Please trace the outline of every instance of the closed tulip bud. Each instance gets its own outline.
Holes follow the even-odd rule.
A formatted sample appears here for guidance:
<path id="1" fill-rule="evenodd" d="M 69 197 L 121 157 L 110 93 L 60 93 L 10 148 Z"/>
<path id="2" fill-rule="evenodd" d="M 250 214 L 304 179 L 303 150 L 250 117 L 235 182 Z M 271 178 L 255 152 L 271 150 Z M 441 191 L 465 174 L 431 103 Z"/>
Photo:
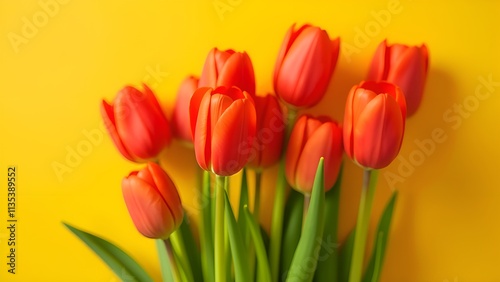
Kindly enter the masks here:
<path id="1" fill-rule="evenodd" d="M 122 190 L 125 202 L 130 215 L 135 226 L 140 233 L 146 237 L 158 239 L 167 239 L 173 231 L 179 227 L 183 219 L 183 210 L 180 198 L 175 185 L 165 171 L 158 165 L 154 163 L 148 163 L 144 169 L 132 172 L 129 176 L 123 179 L 122 184 Z"/>
<path id="2" fill-rule="evenodd" d="M 339 51 L 340 39 L 337 38 L 331 41 L 326 31 L 314 26 L 309 25 L 305 25 L 295 31 L 295 25 L 292 26 L 287 33 L 283 42 L 275 65 L 274 76 L 274 88 L 277 95 L 288 105 L 297 108 L 305 108 L 310 107 L 318 103 L 322 98 L 326 91 L 337 62 Z"/>
<path id="3" fill-rule="evenodd" d="M 171 138 L 170 127 L 167 119 L 164 115 L 160 106 L 152 91 L 146 85 L 142 85 L 145 90 L 141 91 L 131 86 L 126 86 L 117 95 L 112 104 L 109 104 L 103 100 L 101 106 L 101 112 L 104 122 L 115 145 L 122 155 L 131 161 L 140 162 L 156 159 L 160 152 L 169 145 Z"/>
<path id="4" fill-rule="evenodd" d="M 275 96 L 269 94 L 264 97 L 254 97 L 257 122 L 256 120 L 257 132 L 253 145 L 253 149 L 248 166 L 258 169 L 262 169 L 271 166 L 279 161 L 281 155 L 284 138 L 285 128 L 285 123 L 283 113 L 280 104 Z"/>
<path id="5" fill-rule="evenodd" d="M 244 167 L 247 163 L 251 154 L 253 142 L 256 132 L 256 115 L 254 102 L 250 95 L 246 91 L 242 91 L 236 87 L 226 87 L 222 86 L 215 89 L 204 87 L 197 89 L 190 102 L 190 117 L 192 134 L 194 138 L 194 143 L 195 155 L 198 163 L 203 170 L 211 171 L 220 176 L 229 176 L 235 174 Z"/>
<path id="6" fill-rule="evenodd" d="M 428 50 L 425 44 L 418 46 L 410 46 L 399 44 L 388 46 L 385 39 L 378 47 L 372 61 L 367 80 L 379 81 L 384 80 L 397 85 L 402 91 L 406 99 L 407 111 L 408 117 L 413 115 L 419 109 L 423 95 L 428 69 Z"/>
<path id="7" fill-rule="evenodd" d="M 198 83 L 198 78 L 193 76 L 189 76 L 182 82 L 177 93 L 176 100 L 173 112 L 172 121 L 172 130 L 175 138 L 188 142 L 192 143 L 192 139 L 193 140 L 190 126 L 189 107 L 190 101 L 193 94 L 196 91 Z"/>
<path id="8" fill-rule="evenodd" d="M 220 86 L 224 86 L 228 87 L 235 86 L 252 95 L 255 95 L 255 77 L 252 63 L 249 56 L 246 52 L 236 52 L 230 49 L 223 51 L 213 48 L 207 56 L 199 82 L 198 87 L 208 87 L 215 88 Z"/>
<path id="9" fill-rule="evenodd" d="M 386 82 L 379 82 L 367 81 L 355 86 L 351 89 L 347 99 L 344 120 L 344 131 L 343 133 L 345 150 L 348 156 L 360 165 L 366 168 L 380 169 L 389 165 L 399 153 L 404 134 L 406 114 L 406 107 L 405 98 L 401 90 L 396 85 Z"/>
<path id="10" fill-rule="evenodd" d="M 314 118 L 308 115 L 303 115 L 297 121 L 292 131 L 288 145 L 286 155 L 286 164 L 285 171 L 287 181 L 294 189 L 307 195 L 311 193 L 318 163 L 322 156 L 324 159 L 324 171 L 325 191 L 329 191 L 334 185 L 339 173 L 343 153 L 342 144 L 342 129 L 336 122 L 327 117 Z"/>

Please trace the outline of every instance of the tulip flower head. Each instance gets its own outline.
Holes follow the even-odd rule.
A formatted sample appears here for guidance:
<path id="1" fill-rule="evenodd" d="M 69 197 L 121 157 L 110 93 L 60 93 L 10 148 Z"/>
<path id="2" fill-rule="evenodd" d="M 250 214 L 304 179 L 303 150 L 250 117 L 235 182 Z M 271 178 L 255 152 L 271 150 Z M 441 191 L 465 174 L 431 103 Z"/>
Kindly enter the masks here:
<path id="1" fill-rule="evenodd" d="M 256 115 L 254 102 L 249 93 L 236 87 L 226 87 L 222 86 L 214 89 L 206 87 L 199 88 L 194 94 L 190 103 L 190 118 L 194 144 L 195 154 L 198 164 L 205 170 L 211 171 L 220 176 L 226 176 L 233 175 L 244 167 L 247 163 L 251 154 L 251 150 L 256 132 Z"/>
<path id="2" fill-rule="evenodd" d="M 257 133 L 253 144 L 252 155 L 248 164 L 251 167 L 258 169 L 262 169 L 271 166 L 279 161 L 281 155 L 285 131 L 285 123 L 283 114 L 278 99 L 274 96 L 269 94 L 263 97 L 258 96 L 254 98 L 256 113 L 256 119 Z"/>
<path id="3" fill-rule="evenodd" d="M 109 104 L 103 100 L 101 106 L 101 114 L 111 137 L 115 145 L 122 155 L 130 161 L 141 162 L 156 159 L 160 152 L 169 145 L 171 138 L 170 127 L 167 119 L 164 115 L 160 106 L 153 92 L 144 83 L 143 88 L 145 90 L 141 91 L 131 86 L 124 87 L 117 95 L 112 104 Z"/>
<path id="4" fill-rule="evenodd" d="M 293 24 L 287 33 L 283 42 L 275 65 L 274 76 L 274 88 L 277 95 L 288 105 L 297 108 L 305 108 L 310 107 L 318 103 L 322 98 L 326 91 L 337 62 L 339 51 L 340 39 L 338 38 L 331 40 L 326 31 L 314 26 L 309 25 L 305 25 L 296 30 Z"/>
<path id="5" fill-rule="evenodd" d="M 125 202 L 130 215 L 135 226 L 140 233 L 146 237 L 158 239 L 167 239 L 173 231 L 179 227 L 183 219 L 183 210 L 180 198 L 175 185 L 165 171 L 158 165 L 154 163 L 148 163 L 144 169 L 132 172 L 129 176 L 123 179 L 122 184 L 122 190 Z"/>
<path id="6" fill-rule="evenodd" d="M 285 172 L 288 183 L 296 190 L 308 195 L 311 193 L 318 163 L 322 156 L 324 159 L 325 191 L 331 190 L 338 176 L 342 159 L 343 150 L 342 145 L 342 129 L 336 122 L 327 117 L 314 118 L 308 115 L 302 115 L 297 121 L 292 131 L 286 153 L 286 163 Z"/>
<path id="7" fill-rule="evenodd" d="M 252 63 L 250 58 L 246 52 L 236 52 L 230 49 L 223 51 L 213 48 L 209 53 L 206 59 L 201 76 L 200 77 L 198 87 L 208 87 L 215 88 L 220 86 L 224 86 L 228 87 L 235 86 L 252 95 L 255 95 L 255 77 Z"/>
<path id="8" fill-rule="evenodd" d="M 406 113 L 406 107 L 405 98 L 401 90 L 396 85 L 386 82 L 379 82 L 367 81 L 353 87 L 348 96 L 346 104 L 344 120 L 344 129 L 343 133 L 345 150 L 348 156 L 360 165 L 366 168 L 380 169 L 390 164 L 399 153 L 403 138 L 405 125 Z"/>
<path id="9" fill-rule="evenodd" d="M 172 130 L 174 137 L 184 141 L 192 143 L 192 135 L 190 126 L 189 107 L 190 101 L 192 96 L 198 87 L 198 78 L 193 76 L 189 76 L 182 82 L 177 93 L 176 100 L 173 112 L 172 121 Z"/>
<path id="10" fill-rule="evenodd" d="M 428 50 L 425 44 L 418 46 L 409 46 L 400 44 L 388 45 L 385 39 L 378 47 L 372 61 L 367 80 L 372 80 L 377 81 L 384 80 L 395 84 L 400 87 L 406 99 L 407 110 L 408 117 L 413 115 L 419 109 L 423 95 L 428 69 Z"/>

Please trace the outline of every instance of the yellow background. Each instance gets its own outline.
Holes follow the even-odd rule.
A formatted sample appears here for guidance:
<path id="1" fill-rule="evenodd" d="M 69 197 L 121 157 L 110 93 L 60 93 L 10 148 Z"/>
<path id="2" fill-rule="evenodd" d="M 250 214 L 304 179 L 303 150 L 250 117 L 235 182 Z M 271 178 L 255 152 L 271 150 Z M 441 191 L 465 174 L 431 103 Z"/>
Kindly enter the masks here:
<path id="1" fill-rule="evenodd" d="M 381 172 L 373 213 L 376 219 L 392 190 L 386 178 L 391 173 L 403 177 L 393 186 L 400 191 L 382 281 L 500 281 L 500 191 L 498 183 L 500 85 L 500 31 L 498 24 L 500 5 L 499 1 L 423 1 L 419 0 L 335 1 L 192 0 L 118 1 L 30 1 L 0 0 L 0 180 L 0 281 L 119 281 L 102 262 L 61 224 L 63 220 L 112 240 L 139 261 L 157 281 L 160 275 L 153 241 L 141 237 L 134 229 L 121 196 L 120 181 L 129 171 L 142 167 L 122 159 L 103 129 L 99 112 L 101 98 L 111 100 L 122 85 L 148 82 L 156 92 L 166 110 L 170 109 L 178 85 L 186 75 L 200 73 L 206 55 L 213 46 L 248 51 L 254 64 L 259 94 L 272 91 L 272 73 L 276 56 L 285 32 L 292 23 L 310 22 L 327 30 L 332 37 L 340 36 L 343 44 L 355 48 L 353 54 L 342 52 L 325 101 L 310 112 L 341 118 L 346 95 L 351 86 L 364 78 L 372 53 L 380 41 L 387 37 L 390 43 L 427 44 L 430 50 L 430 67 L 424 100 L 418 113 L 409 120 L 400 159 Z M 191 214 L 196 213 L 197 196 L 192 175 L 195 162 L 189 150 L 175 144 L 164 154 L 164 164 L 180 189 L 185 206 Z M 18 167 L 18 246 L 17 275 L 6 274 L 6 175 L 9 164 Z M 342 189 L 340 235 L 342 240 L 355 223 L 362 171 L 347 160 L 346 181 Z M 432 132 L 441 127 L 447 139 L 427 155 L 419 154 L 418 140 L 432 138 Z M 473 97 L 482 77 L 498 83 L 489 90 L 483 86 L 480 93 L 489 96 L 481 101 Z M 40 26 L 23 35 L 25 20 Z M 54 169 L 55 164 L 66 165 L 68 170 L 58 176 Z M 79 147 L 86 154 L 80 158 L 67 157 Z M 448 112 L 466 101 L 465 113 Z M 228 5 L 228 10 L 216 12 L 214 2 Z M 50 16 L 44 11 L 43 3 L 53 3 Z M 263 196 L 268 200 L 274 195 L 271 188 L 266 188 Z M 271 212 L 264 212 L 261 219 L 268 226 Z M 89 140 L 83 132 L 94 132 L 96 140 Z M 24 41 L 11 42 L 14 35 L 25 37 Z M 416 165 L 412 168 L 403 167 L 411 158 Z M 273 173 L 268 173 L 265 182 L 271 186 Z M 442 117 L 447 111 L 453 122 Z"/>

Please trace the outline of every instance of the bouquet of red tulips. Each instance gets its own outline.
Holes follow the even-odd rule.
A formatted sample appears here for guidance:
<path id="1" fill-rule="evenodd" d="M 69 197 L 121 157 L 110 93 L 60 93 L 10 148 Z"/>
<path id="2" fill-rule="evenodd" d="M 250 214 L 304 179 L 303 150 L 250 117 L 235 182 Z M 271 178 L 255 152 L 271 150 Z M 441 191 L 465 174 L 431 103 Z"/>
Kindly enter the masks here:
<path id="1" fill-rule="evenodd" d="M 372 61 L 367 79 L 352 87 L 348 95 L 342 124 L 329 117 L 301 114 L 302 110 L 318 104 L 325 94 L 339 57 L 340 38 L 331 39 L 325 30 L 309 25 L 297 28 L 293 25 L 286 34 L 275 65 L 273 82 L 276 95 L 257 96 L 252 63 L 247 53 L 230 50 L 222 51 L 215 48 L 209 52 L 200 77 L 190 76 L 181 83 L 170 122 L 152 90 L 145 85 L 140 89 L 129 86 L 122 89 L 112 103 L 102 101 L 101 112 L 110 135 L 119 152 L 129 161 L 146 164 L 142 170 L 132 172 L 122 180 L 123 196 L 131 218 L 138 231 L 148 238 L 156 239 L 164 281 L 379 281 L 397 192 L 390 198 L 379 221 L 371 254 L 363 268 L 369 220 L 377 179 L 377 170 L 389 165 L 397 156 L 403 141 L 406 118 L 417 110 L 422 97 L 428 68 L 428 52 L 426 46 L 387 45 L 386 40 L 380 44 Z M 158 156 L 169 145 L 172 138 L 181 140 L 193 149 L 199 168 L 199 187 L 203 200 L 199 208 L 199 239 L 193 236 L 175 184 L 159 163 Z M 343 152 L 365 171 L 356 225 L 345 242 L 339 242 L 337 233 Z M 66 224 L 68 228 L 97 253 L 120 277 L 142 281 L 152 281 L 151 277 L 128 255 L 110 242 Z M 276 163 L 279 167 L 276 178 L 275 194 L 269 235 L 259 225 L 261 176 L 266 169 Z M 246 170 L 253 170 L 255 198 L 250 201 Z M 227 193 L 234 189 L 240 189 L 239 205 L 232 206 Z M 242 171 L 241 187 L 230 187 L 228 178 Z M 232 208 L 238 209 L 238 218 Z"/>

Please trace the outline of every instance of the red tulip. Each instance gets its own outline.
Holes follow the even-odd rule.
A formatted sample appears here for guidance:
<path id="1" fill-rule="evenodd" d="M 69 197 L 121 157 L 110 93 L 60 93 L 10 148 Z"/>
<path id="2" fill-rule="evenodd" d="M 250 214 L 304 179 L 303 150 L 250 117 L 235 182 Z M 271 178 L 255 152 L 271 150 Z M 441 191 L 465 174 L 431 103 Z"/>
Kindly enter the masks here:
<path id="1" fill-rule="evenodd" d="M 243 168 L 249 160 L 251 149 L 256 132 L 256 116 L 254 103 L 252 98 L 246 91 L 242 91 L 236 87 L 226 87 L 222 86 L 215 89 L 206 87 L 200 88 L 195 92 L 191 100 L 190 107 L 190 112 L 191 128 L 194 139 L 194 148 L 197 161 L 201 168 L 211 171 L 220 176 L 228 176 L 234 174 Z"/>
<path id="2" fill-rule="evenodd" d="M 401 90 L 396 85 L 386 82 L 379 82 L 367 81 L 353 87 L 348 96 L 345 110 L 344 125 L 344 144 L 347 155 L 359 164 L 364 167 L 377 169 L 385 167 L 391 163 L 400 151 L 404 133 L 406 113 L 406 107 L 405 98 Z"/>
<path id="3" fill-rule="evenodd" d="M 131 86 L 127 86 L 122 89 L 114 100 L 113 104 L 109 104 L 103 100 L 101 107 L 101 113 L 109 133 L 117 148 L 124 157 L 135 162 L 146 162 L 144 161 L 155 159 L 159 154 L 170 142 L 171 136 L 169 124 L 167 119 L 164 115 L 158 102 L 152 91 L 144 84 L 142 92 Z"/>
<path id="4" fill-rule="evenodd" d="M 324 157 L 325 185 L 325 190 L 328 191 L 333 187 L 337 178 L 342 159 L 342 129 L 336 122 L 327 117 L 314 118 L 308 115 L 303 115 L 297 121 L 292 131 L 286 153 L 286 165 L 285 169 L 287 181 L 295 189 L 303 193 L 307 194 L 311 193 L 318 164 L 321 157 Z"/>
<path id="5" fill-rule="evenodd" d="M 229 87 L 234 86 L 238 87 L 243 91 L 245 91 L 252 95 L 255 95 L 255 79 L 253 67 L 250 58 L 246 52 L 236 52 L 230 49 L 225 51 L 220 51 L 216 48 L 211 50 L 206 59 L 199 82 L 198 87 L 208 87 L 215 88 L 219 86 L 225 86 Z"/>
<path id="6" fill-rule="evenodd" d="M 165 171 L 158 165 L 154 163 L 148 163 L 144 169 L 132 172 L 129 176 L 123 179 L 122 184 L 122 191 L 127 208 L 134 224 L 139 232 L 147 238 L 166 239 L 174 231 L 179 227 L 183 219 L 183 210 L 180 198 L 174 184 Z"/>
<path id="7" fill-rule="evenodd" d="M 173 112 L 172 121 L 172 130 L 175 138 L 192 143 L 193 138 L 190 127 L 189 106 L 192 95 L 196 91 L 198 83 L 198 78 L 193 76 L 189 76 L 182 82 L 180 87 L 177 93 L 176 100 Z"/>
<path id="8" fill-rule="evenodd" d="M 372 61 L 367 80 L 372 80 L 377 81 L 384 80 L 395 84 L 400 87 L 406 99 L 408 113 L 408 117 L 412 115 L 416 112 L 420 105 L 423 95 L 424 88 L 428 71 L 428 50 L 425 44 L 419 46 L 410 46 L 399 44 L 388 46 L 385 39 L 378 47 Z"/>
<path id="9" fill-rule="evenodd" d="M 289 105 L 298 108 L 310 107 L 316 104 L 321 100 L 325 93 L 338 59 L 340 39 L 337 38 L 331 41 L 326 31 L 314 26 L 309 25 L 305 25 L 295 31 L 295 23 L 287 33 L 283 42 L 275 65 L 274 76 L 274 87 L 275 91 L 280 98 Z"/>
<path id="10" fill-rule="evenodd" d="M 257 122 L 256 120 L 257 132 L 253 145 L 252 152 L 248 166 L 260 169 L 268 167 L 278 162 L 280 158 L 284 139 L 285 127 L 284 117 L 279 102 L 275 96 L 269 94 L 264 97 L 254 97 Z"/>

